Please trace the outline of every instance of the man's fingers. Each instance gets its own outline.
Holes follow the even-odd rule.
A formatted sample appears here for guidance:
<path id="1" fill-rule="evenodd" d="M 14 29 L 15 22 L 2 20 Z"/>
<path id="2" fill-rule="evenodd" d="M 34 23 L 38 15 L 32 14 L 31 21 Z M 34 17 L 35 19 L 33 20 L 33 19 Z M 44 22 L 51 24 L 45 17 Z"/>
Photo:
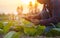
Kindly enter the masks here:
<path id="1" fill-rule="evenodd" d="M 35 19 L 31 20 L 31 22 L 37 25 L 38 23 L 39 25 L 39 20 L 38 19 Z"/>

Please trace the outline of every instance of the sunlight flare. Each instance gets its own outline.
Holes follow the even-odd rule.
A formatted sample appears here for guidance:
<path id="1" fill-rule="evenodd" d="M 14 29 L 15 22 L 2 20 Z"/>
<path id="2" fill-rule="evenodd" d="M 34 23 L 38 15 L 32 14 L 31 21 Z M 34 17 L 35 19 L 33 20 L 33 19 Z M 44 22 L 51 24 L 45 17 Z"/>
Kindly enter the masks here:
<path id="1" fill-rule="evenodd" d="M 41 12 L 43 8 L 43 4 L 38 3 L 37 0 L 20 0 L 21 2 L 20 6 L 18 7 L 21 9 L 17 9 L 20 11 L 17 13 L 27 14 L 28 13 L 32 13 L 30 12 L 35 13 Z"/>

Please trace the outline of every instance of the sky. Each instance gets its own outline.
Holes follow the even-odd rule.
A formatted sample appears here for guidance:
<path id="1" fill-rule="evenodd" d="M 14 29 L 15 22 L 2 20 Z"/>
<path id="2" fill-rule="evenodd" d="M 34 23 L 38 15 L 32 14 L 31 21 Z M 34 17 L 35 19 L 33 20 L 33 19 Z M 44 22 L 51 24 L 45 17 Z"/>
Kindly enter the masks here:
<path id="1" fill-rule="evenodd" d="M 12 12 L 16 13 L 16 9 L 20 4 L 20 0 L 0 0 L 0 13 L 4 12 L 7 13 L 12 13 Z"/>
<path id="2" fill-rule="evenodd" d="M 7 14 L 7 13 L 14 13 L 14 14 L 17 14 L 17 7 L 20 6 L 22 4 L 22 0 L 0 0 L 0 13 L 6 13 Z M 26 2 L 28 2 L 27 0 L 24 0 L 25 3 L 24 4 L 25 4 Z M 26 2 L 25 1 L 26 1 Z M 41 8 L 42 8 L 42 7 Z"/>

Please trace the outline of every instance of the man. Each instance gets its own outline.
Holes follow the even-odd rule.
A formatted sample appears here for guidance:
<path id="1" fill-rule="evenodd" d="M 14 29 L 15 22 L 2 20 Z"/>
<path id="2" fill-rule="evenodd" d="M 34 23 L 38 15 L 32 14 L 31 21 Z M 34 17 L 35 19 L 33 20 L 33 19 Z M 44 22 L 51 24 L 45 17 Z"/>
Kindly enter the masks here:
<path id="1" fill-rule="evenodd" d="M 51 17 L 47 19 L 45 19 L 41 21 L 41 20 L 35 24 L 41 24 L 46 25 L 52 23 L 56 23 L 60 22 L 60 3 L 59 5 L 60 1 L 60 0 L 39 0 L 37 1 L 43 4 L 47 4 L 47 7 L 49 11 Z M 35 23 L 34 21 L 33 23 Z"/>
<path id="2" fill-rule="evenodd" d="M 36 18 L 42 16 L 39 14 L 34 17 L 31 16 L 31 18 L 29 18 L 30 16 L 26 17 L 27 20 L 31 21 L 32 23 L 34 23 L 34 24 L 41 24 L 47 26 L 47 28 L 46 28 L 46 32 L 48 32 L 51 28 L 53 28 L 53 26 L 49 26 L 51 23 L 56 24 L 60 22 L 60 0 L 37 0 L 39 3 L 44 4 L 44 6 L 46 6 L 46 8 L 49 10 L 49 15 L 50 17 L 49 18 L 44 18 L 44 19 L 36 20 L 40 18 Z M 45 8 L 45 7 L 44 7 Z M 45 13 L 44 13 L 45 14 Z M 43 15 L 43 14 L 42 15 Z"/>
<path id="3" fill-rule="evenodd" d="M 60 22 L 60 0 L 38 0 L 39 3 L 43 4 L 47 4 L 47 8 L 49 11 L 50 17 L 48 19 L 44 19 L 35 21 L 32 21 L 35 19 L 30 20 L 32 19 L 25 18 L 27 19 L 34 23 L 35 24 L 40 24 L 47 25 L 51 23 L 57 24 L 56 23 Z M 35 16 L 35 18 L 36 18 L 36 17 Z"/>

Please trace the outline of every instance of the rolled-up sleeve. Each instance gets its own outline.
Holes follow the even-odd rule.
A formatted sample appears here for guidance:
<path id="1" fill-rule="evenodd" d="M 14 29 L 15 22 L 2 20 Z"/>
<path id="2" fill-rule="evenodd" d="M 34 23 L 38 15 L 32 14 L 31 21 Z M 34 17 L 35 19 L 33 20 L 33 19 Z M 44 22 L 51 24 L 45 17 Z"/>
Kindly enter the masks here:
<path id="1" fill-rule="evenodd" d="M 56 17 L 52 17 L 48 19 L 40 20 L 40 24 L 45 25 L 49 25 L 51 23 L 56 23 L 60 22 L 60 17 L 54 16 Z"/>

